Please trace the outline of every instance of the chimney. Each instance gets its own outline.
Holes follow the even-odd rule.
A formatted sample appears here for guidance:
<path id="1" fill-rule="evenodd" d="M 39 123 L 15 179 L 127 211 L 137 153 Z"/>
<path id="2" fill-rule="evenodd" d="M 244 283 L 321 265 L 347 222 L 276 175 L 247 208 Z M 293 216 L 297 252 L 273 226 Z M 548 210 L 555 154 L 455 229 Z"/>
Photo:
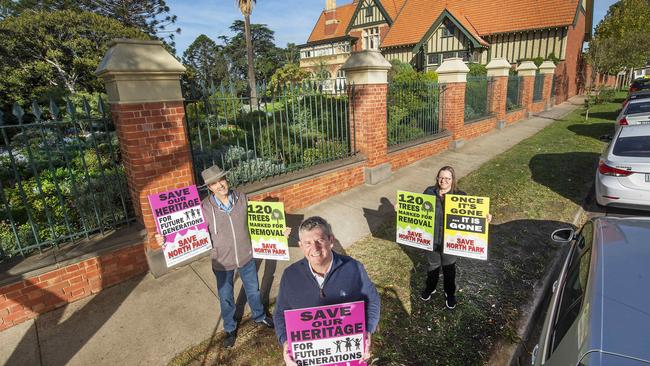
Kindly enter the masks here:
<path id="1" fill-rule="evenodd" d="M 326 0 L 325 10 L 326 12 L 335 10 L 336 8 L 336 0 Z"/>

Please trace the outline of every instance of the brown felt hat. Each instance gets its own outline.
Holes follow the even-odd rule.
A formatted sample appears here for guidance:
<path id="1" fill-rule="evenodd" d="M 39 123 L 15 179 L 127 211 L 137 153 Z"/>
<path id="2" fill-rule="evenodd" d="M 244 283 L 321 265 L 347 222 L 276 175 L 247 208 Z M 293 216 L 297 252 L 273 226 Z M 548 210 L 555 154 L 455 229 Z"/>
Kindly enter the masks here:
<path id="1" fill-rule="evenodd" d="M 218 181 L 223 177 L 227 175 L 228 171 L 225 171 L 216 165 L 214 165 L 206 169 L 201 172 L 201 175 L 204 181 L 204 185 L 200 187 L 204 187 L 210 184 L 214 183 Z"/>

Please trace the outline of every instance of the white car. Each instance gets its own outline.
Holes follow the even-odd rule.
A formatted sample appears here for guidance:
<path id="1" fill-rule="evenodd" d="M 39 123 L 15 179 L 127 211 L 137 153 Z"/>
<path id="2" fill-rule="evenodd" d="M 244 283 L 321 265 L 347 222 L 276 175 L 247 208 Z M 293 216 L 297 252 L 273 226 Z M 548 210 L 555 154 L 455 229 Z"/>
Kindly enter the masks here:
<path id="1" fill-rule="evenodd" d="M 612 141 L 601 156 L 596 174 L 595 190 L 597 203 L 603 206 L 613 206 L 646 210 L 650 210 L 650 125 L 637 125 L 623 127 L 617 130 Z"/>
<path id="2" fill-rule="evenodd" d="M 642 124 L 650 124 L 650 99 L 644 98 L 630 100 L 624 106 L 617 117 L 615 127 L 616 133 L 622 126 L 626 126 Z"/>

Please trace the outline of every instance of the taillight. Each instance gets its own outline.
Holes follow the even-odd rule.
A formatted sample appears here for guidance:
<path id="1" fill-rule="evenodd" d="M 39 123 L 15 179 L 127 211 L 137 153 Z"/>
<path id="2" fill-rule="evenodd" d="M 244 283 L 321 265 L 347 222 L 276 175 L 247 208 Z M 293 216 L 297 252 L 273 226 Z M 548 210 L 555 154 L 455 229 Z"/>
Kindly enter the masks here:
<path id="1" fill-rule="evenodd" d="M 600 160 L 598 169 L 599 173 L 605 175 L 609 176 L 624 177 L 633 174 L 633 172 L 616 168 L 606 165 L 603 160 Z"/>
<path id="2" fill-rule="evenodd" d="M 641 89 L 633 86 L 631 86 L 629 90 L 629 92 L 635 92 L 640 90 Z"/>
<path id="3" fill-rule="evenodd" d="M 625 117 L 624 117 L 619 121 L 619 125 L 623 126 L 624 124 L 625 126 L 629 125 L 629 124 Z"/>

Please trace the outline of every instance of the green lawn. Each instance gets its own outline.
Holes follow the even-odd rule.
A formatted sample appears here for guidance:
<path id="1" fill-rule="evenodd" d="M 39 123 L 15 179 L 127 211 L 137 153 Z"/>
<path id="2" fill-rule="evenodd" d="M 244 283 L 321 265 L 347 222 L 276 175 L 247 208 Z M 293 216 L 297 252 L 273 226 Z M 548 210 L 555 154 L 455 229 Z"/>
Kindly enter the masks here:
<path id="1" fill-rule="evenodd" d="M 494 220 L 490 228 L 489 261 L 482 261 L 460 258 L 458 264 L 458 307 L 453 311 L 445 310 L 440 280 L 437 294 L 427 304 L 417 298 L 423 282 L 423 260 L 421 251 L 396 244 L 394 224 L 390 219 L 378 237 L 366 237 L 348 248 L 347 253 L 363 262 L 382 297 L 382 316 L 379 329 L 374 338 L 374 355 L 377 365 L 466 365 L 486 364 L 495 341 L 504 338 L 516 343 L 515 323 L 521 316 L 520 309 L 528 301 L 535 283 L 541 278 L 559 247 L 548 239 L 550 232 L 571 222 L 590 189 L 599 154 L 605 145 L 597 138 L 614 130 L 612 120 L 620 103 L 616 101 L 591 108 L 589 121 L 585 121 L 581 108 L 492 160 L 460 181 L 460 188 L 471 194 L 490 196 Z M 192 348 L 175 358 L 170 365 L 226 364 L 231 365 L 282 365 L 281 355 L 272 332 L 244 323 L 242 330 L 245 340 L 239 339 L 234 350 L 223 352 L 220 347 L 220 336 Z"/>

